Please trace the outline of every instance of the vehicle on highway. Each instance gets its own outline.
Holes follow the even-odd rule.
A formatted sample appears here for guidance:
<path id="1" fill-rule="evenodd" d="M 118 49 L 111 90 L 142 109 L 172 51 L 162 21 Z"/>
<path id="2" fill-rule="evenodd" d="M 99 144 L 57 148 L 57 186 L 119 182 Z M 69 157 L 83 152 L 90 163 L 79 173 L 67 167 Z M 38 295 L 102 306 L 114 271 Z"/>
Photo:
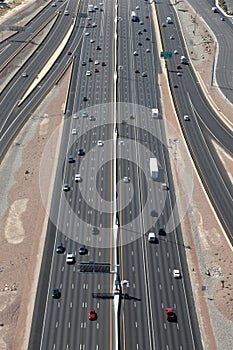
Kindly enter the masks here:
<path id="1" fill-rule="evenodd" d="M 174 54 L 178 54 L 178 50 L 174 50 Z"/>
<path id="2" fill-rule="evenodd" d="M 99 65 L 100 62 L 97 60 L 95 60 L 94 63 L 95 65 Z"/>
<path id="3" fill-rule="evenodd" d="M 73 52 L 69 51 L 68 50 L 67 55 L 72 55 L 72 53 Z"/>
<path id="4" fill-rule="evenodd" d="M 88 316 L 89 320 L 96 320 L 97 316 L 97 315 L 94 309 L 92 307 L 89 311 L 89 315 Z"/>
<path id="5" fill-rule="evenodd" d="M 132 22 L 139 22 L 139 18 L 134 10 L 133 12 L 132 10 L 131 14 L 131 18 Z"/>
<path id="6" fill-rule="evenodd" d="M 78 155 L 80 156 L 84 156 L 85 154 L 85 152 L 81 147 L 78 151 Z"/>
<path id="7" fill-rule="evenodd" d="M 63 191 L 67 191 L 66 192 L 70 190 L 70 187 L 66 182 L 63 186 Z"/>
<path id="8" fill-rule="evenodd" d="M 61 294 L 59 290 L 60 289 L 54 288 L 52 293 L 52 297 L 55 299 L 56 299 L 60 298 Z"/>
<path id="9" fill-rule="evenodd" d="M 94 115 L 91 115 L 89 118 L 90 121 L 95 121 L 96 119 Z"/>
<path id="10" fill-rule="evenodd" d="M 56 251 L 59 255 L 60 254 L 64 253 L 65 249 L 62 242 L 58 242 L 56 247 Z"/>
<path id="11" fill-rule="evenodd" d="M 177 76 L 180 76 L 178 77 L 182 76 L 182 73 L 181 72 L 177 72 Z"/>
<path id="12" fill-rule="evenodd" d="M 181 65 L 177 65 L 176 68 L 180 70 L 181 69 L 182 69 Z"/>
<path id="13" fill-rule="evenodd" d="M 146 49 L 146 52 L 149 53 L 150 53 L 150 49 Z"/>
<path id="14" fill-rule="evenodd" d="M 173 34 L 171 35 L 170 36 L 171 41 L 172 40 L 176 39 L 175 38 Z"/>
<path id="15" fill-rule="evenodd" d="M 72 253 L 67 253 L 66 258 L 66 263 L 69 264 L 74 264 L 75 262 L 75 255 Z"/>
<path id="16" fill-rule="evenodd" d="M 91 34 L 89 32 L 85 32 L 85 36 L 89 36 Z"/>
<path id="17" fill-rule="evenodd" d="M 79 174 L 75 174 L 75 182 L 81 182 L 81 175 Z"/>
<path id="18" fill-rule="evenodd" d="M 28 74 L 25 72 L 23 72 L 22 75 L 22 77 L 28 77 Z"/>
<path id="19" fill-rule="evenodd" d="M 106 66 L 106 63 L 103 61 L 101 64 L 101 66 Z"/>
<path id="20" fill-rule="evenodd" d="M 78 119 L 78 114 L 76 112 L 74 115 L 73 113 L 73 118 L 76 119 Z"/>
<path id="21" fill-rule="evenodd" d="M 169 188 L 166 183 L 162 183 L 162 189 L 166 191 L 170 190 L 169 189 Z"/>
<path id="22" fill-rule="evenodd" d="M 144 24 L 143 21 L 140 21 L 139 24 L 142 25 Z"/>
<path id="23" fill-rule="evenodd" d="M 138 35 L 142 35 L 143 34 L 141 30 L 139 30 L 138 33 Z"/>
<path id="24" fill-rule="evenodd" d="M 76 135 L 77 134 L 77 130 L 75 129 L 76 128 L 72 129 L 72 135 Z"/>
<path id="25" fill-rule="evenodd" d="M 92 24 L 88 21 L 86 24 L 86 27 L 90 27 L 91 25 Z"/>
<path id="26" fill-rule="evenodd" d="M 97 26 L 95 22 L 93 22 L 92 25 L 92 27 L 96 27 Z"/>
<path id="27" fill-rule="evenodd" d="M 90 43 L 94 43 L 96 41 L 94 39 L 90 39 Z"/>
<path id="28" fill-rule="evenodd" d="M 133 54 L 134 56 L 138 56 L 138 52 L 136 51 L 134 51 Z"/>
<path id="29" fill-rule="evenodd" d="M 85 111 L 83 111 L 81 115 L 83 118 L 87 118 L 88 117 L 88 113 Z"/>
<path id="30" fill-rule="evenodd" d="M 140 73 L 138 69 L 135 69 L 135 73 Z"/>
<path id="31" fill-rule="evenodd" d="M 139 10 L 141 8 L 138 6 L 136 6 L 136 10 Z"/>
<path id="32" fill-rule="evenodd" d="M 64 13 L 65 16 L 68 16 L 69 15 L 69 11 L 67 10 L 65 10 Z"/>
<path id="33" fill-rule="evenodd" d="M 104 143 L 102 140 L 98 140 L 97 145 L 100 147 L 102 147 Z"/>
<path id="34" fill-rule="evenodd" d="M 124 176 L 123 181 L 125 183 L 129 183 L 130 182 L 130 178 L 128 176 Z"/>
<path id="35" fill-rule="evenodd" d="M 166 27 L 166 24 L 164 23 L 162 23 L 162 27 Z"/>
<path id="36" fill-rule="evenodd" d="M 56 3 L 52 3 L 51 7 L 56 7 L 57 6 Z"/>
<path id="37" fill-rule="evenodd" d="M 190 119 L 188 115 L 184 115 L 184 119 L 185 121 L 189 121 Z"/>
<path id="38" fill-rule="evenodd" d="M 99 232 L 99 228 L 96 226 L 92 226 L 92 234 L 98 234 Z"/>
<path id="39" fill-rule="evenodd" d="M 79 254 L 82 255 L 86 255 L 88 251 L 87 250 L 86 246 L 83 244 L 81 244 L 79 248 Z"/>
<path id="40" fill-rule="evenodd" d="M 180 63 L 183 64 L 187 64 L 187 59 L 183 54 L 180 58 Z"/>
<path id="41" fill-rule="evenodd" d="M 96 48 L 96 50 L 101 50 L 101 47 L 98 45 Z"/>
<path id="42" fill-rule="evenodd" d="M 164 228 L 162 227 L 160 227 L 158 233 L 158 234 L 162 236 L 166 236 L 166 232 Z"/>
<path id="43" fill-rule="evenodd" d="M 176 320 L 176 315 L 173 310 L 172 308 L 166 308 L 166 319 L 170 322 L 175 322 Z"/>
<path id="44" fill-rule="evenodd" d="M 181 274 L 179 270 L 180 269 L 173 269 L 173 277 L 176 279 L 180 279 L 181 278 Z"/>
<path id="45" fill-rule="evenodd" d="M 166 23 L 168 24 L 172 24 L 173 22 L 171 18 L 171 17 L 168 16 L 166 19 Z"/>
<path id="46" fill-rule="evenodd" d="M 158 178 L 159 172 L 158 163 L 157 158 L 150 158 L 150 175 L 153 180 L 156 180 Z"/>
<path id="47" fill-rule="evenodd" d="M 222 20 L 220 21 L 225 21 L 225 18 L 223 17 L 219 18 Z"/>
<path id="48" fill-rule="evenodd" d="M 155 243 L 157 240 L 156 236 L 154 232 L 149 232 L 148 237 L 148 242 L 153 243 Z"/>
<path id="49" fill-rule="evenodd" d="M 140 42 L 139 41 L 138 46 L 142 46 L 142 43 Z"/>
<path id="50" fill-rule="evenodd" d="M 91 76 L 92 75 L 91 71 L 86 71 L 86 76 Z"/>
<path id="51" fill-rule="evenodd" d="M 83 98 L 84 103 L 85 102 L 89 100 L 88 99 L 85 95 Z"/>
<path id="52" fill-rule="evenodd" d="M 149 16 L 147 15 L 144 17 L 147 19 L 149 19 Z"/>
<path id="53" fill-rule="evenodd" d="M 94 73 L 98 73 L 99 71 L 98 67 L 97 69 L 96 67 L 94 70 Z"/>
<path id="54" fill-rule="evenodd" d="M 70 154 L 68 157 L 68 162 L 70 163 L 74 163 L 75 160 L 74 159 L 73 155 Z"/>
<path id="55" fill-rule="evenodd" d="M 82 63 L 82 66 L 86 66 L 86 62 L 84 60 Z"/>
<path id="56" fill-rule="evenodd" d="M 150 41 L 150 38 L 148 37 L 147 36 L 145 40 Z"/>
<path id="57" fill-rule="evenodd" d="M 142 77 L 147 77 L 147 73 L 146 72 L 142 72 Z"/>
<path id="58" fill-rule="evenodd" d="M 89 62 L 93 62 L 93 59 L 90 57 L 88 61 Z"/>

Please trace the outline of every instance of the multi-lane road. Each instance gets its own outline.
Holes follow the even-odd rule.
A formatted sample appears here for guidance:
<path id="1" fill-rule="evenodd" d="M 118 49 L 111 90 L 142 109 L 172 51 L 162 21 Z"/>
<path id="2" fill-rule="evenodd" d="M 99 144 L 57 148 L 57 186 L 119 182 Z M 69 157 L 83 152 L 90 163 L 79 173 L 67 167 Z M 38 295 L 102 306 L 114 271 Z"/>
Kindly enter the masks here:
<path id="1" fill-rule="evenodd" d="M 202 345 L 185 257 L 185 251 L 176 204 L 175 193 L 169 161 L 167 142 L 157 74 L 161 71 L 158 48 L 152 13 L 155 5 L 145 1 L 117 1 L 98 4 L 95 12 L 87 13 L 87 2 L 66 1 L 56 3 L 59 8 L 58 18 L 45 43 L 39 49 L 38 55 L 33 56 L 3 92 L 1 100 L 4 112 L 1 116 L 1 141 L 3 145 L 14 119 L 20 113 L 27 116 L 56 80 L 63 67 L 72 62 L 72 72 L 55 181 L 53 191 L 53 197 L 30 338 L 29 349 L 114 349 L 118 342 L 121 349 L 201 349 Z M 163 48 L 167 51 L 179 50 L 179 54 L 168 63 L 168 75 L 180 122 L 194 159 L 226 229 L 232 226 L 229 203 L 232 197 L 226 177 L 220 176 L 213 157 L 209 152 L 208 143 L 203 136 L 210 136 L 203 127 L 211 131 L 224 146 L 232 152 L 231 134 L 210 109 L 197 86 L 195 77 L 189 65 L 182 67 L 182 73 L 179 78 L 176 71 L 177 59 L 184 51 L 182 37 L 173 13 L 167 3 L 163 2 L 156 5 L 160 25 L 170 13 L 174 18 L 173 24 L 161 29 Z M 19 107 L 17 102 L 35 77 L 62 40 L 71 23 L 75 23 L 75 28 L 63 53 L 37 90 Z M 151 157 L 157 157 L 159 164 L 158 181 L 151 181 L 149 163 Z M 177 316 L 176 322 L 167 322 L 165 310 L 168 306 L 173 308 Z M 41 26 L 53 12 L 49 6 L 34 25 Z M 74 265 L 66 264 L 67 253 L 73 253 L 77 259 Z M 90 321 L 87 316 L 91 307 L 98 313 L 96 321 Z M 66 248 L 64 254 L 56 254 L 56 246 L 61 240 Z M 155 244 L 148 242 L 148 234 L 152 230 L 158 238 Z M 182 279 L 174 279 L 172 272 L 174 268 L 181 270 Z M 159 108 L 159 118 L 153 120 L 151 110 L 154 106 Z M 53 288 L 58 288 L 61 293 L 60 299 L 52 299 Z M 139 22 L 130 21 L 132 8 L 138 14 Z M 80 244 L 86 244 L 87 254 L 79 255 Z M 157 235 L 160 227 L 166 228 L 166 236 Z M 188 114 L 191 120 L 187 124 L 183 119 L 183 114 Z M 74 182 L 75 174 L 80 174 L 81 182 Z M 168 192 L 161 189 L 164 182 L 169 186 Z M 64 193 L 63 186 L 66 182 L 71 188 Z M 67 162 L 70 154 L 75 158 L 73 163 Z M 29 76 L 25 79 L 21 75 L 25 70 Z M 85 154 L 78 155 L 81 148 Z M 70 15 L 63 15 L 66 9 Z M 172 33 L 175 40 L 169 40 Z"/>

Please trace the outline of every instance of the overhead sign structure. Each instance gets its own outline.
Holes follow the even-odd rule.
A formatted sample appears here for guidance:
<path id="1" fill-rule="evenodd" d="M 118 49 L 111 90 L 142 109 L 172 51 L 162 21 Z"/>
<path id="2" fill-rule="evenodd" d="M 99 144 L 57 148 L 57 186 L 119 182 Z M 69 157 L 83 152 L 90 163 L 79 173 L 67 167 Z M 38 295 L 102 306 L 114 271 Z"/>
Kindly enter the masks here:
<path id="1" fill-rule="evenodd" d="M 160 55 L 161 58 L 166 58 L 164 59 L 168 58 L 171 58 L 172 56 L 172 52 L 161 52 Z"/>

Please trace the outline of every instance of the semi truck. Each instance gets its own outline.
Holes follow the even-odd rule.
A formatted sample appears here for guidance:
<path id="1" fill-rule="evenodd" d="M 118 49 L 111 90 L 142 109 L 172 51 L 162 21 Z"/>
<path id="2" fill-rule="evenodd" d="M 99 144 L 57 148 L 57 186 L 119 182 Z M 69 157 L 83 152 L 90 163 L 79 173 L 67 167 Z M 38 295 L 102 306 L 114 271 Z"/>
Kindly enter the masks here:
<path id="1" fill-rule="evenodd" d="M 132 11 L 131 14 L 131 20 L 134 22 L 138 22 L 139 21 L 139 17 L 136 15 L 135 11 Z"/>
<path id="2" fill-rule="evenodd" d="M 155 180 L 158 178 L 158 165 L 157 158 L 150 158 L 150 174 L 152 179 Z"/>

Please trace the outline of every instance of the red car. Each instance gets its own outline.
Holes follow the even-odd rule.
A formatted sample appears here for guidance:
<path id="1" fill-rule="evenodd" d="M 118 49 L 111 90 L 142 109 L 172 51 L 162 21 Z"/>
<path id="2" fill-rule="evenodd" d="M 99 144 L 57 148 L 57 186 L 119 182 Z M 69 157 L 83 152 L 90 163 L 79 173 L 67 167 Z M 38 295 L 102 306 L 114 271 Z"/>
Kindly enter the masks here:
<path id="1" fill-rule="evenodd" d="M 176 321 L 176 315 L 173 310 L 172 308 L 166 308 L 166 317 L 168 321 L 172 322 Z"/>
<path id="2" fill-rule="evenodd" d="M 98 68 L 95 68 L 94 71 L 94 73 L 98 73 L 99 72 Z"/>
<path id="3" fill-rule="evenodd" d="M 96 320 L 97 316 L 97 315 L 94 309 L 93 308 L 89 310 L 89 315 L 88 316 L 89 320 Z"/>

